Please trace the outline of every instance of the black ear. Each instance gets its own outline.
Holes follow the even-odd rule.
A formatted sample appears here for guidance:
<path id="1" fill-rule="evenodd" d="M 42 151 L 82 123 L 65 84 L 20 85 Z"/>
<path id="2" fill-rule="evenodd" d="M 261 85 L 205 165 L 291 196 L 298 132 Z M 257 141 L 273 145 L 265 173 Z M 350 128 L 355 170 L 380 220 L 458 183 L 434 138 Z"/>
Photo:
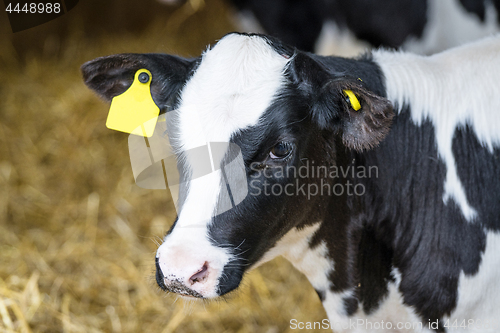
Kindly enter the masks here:
<path id="1" fill-rule="evenodd" d="M 180 90 L 188 78 L 197 61 L 164 54 L 119 54 L 110 56 L 98 58 L 90 61 L 82 65 L 81 69 L 84 81 L 87 86 L 95 91 L 106 100 L 109 101 L 114 97 L 121 94 L 127 90 L 133 82 L 136 71 L 143 68 L 148 70 L 152 73 L 151 90 L 153 100 L 162 111 L 166 109 L 173 102 L 173 98 Z"/>
<path id="2" fill-rule="evenodd" d="M 314 109 L 315 116 L 321 127 L 333 129 L 341 133 L 343 142 L 348 147 L 360 151 L 366 149 L 370 149 L 378 145 L 385 137 L 389 132 L 394 114 L 392 105 L 389 100 L 378 95 L 365 88 L 354 80 L 343 79 L 329 82 L 324 88 L 318 99 Z M 353 95 L 349 96 L 347 91 L 351 91 Z"/>
<path id="3" fill-rule="evenodd" d="M 374 92 L 383 89 L 382 75 L 375 64 L 366 60 L 360 60 L 329 57 L 326 61 L 317 61 L 307 54 L 297 54 L 294 60 L 294 67 L 292 71 L 295 80 L 299 85 L 299 89 L 310 98 L 312 118 L 321 129 L 328 129 L 340 134 L 344 143 L 348 147 L 359 151 L 377 146 L 385 137 L 389 131 L 394 114 L 392 105 L 389 100 Z"/>

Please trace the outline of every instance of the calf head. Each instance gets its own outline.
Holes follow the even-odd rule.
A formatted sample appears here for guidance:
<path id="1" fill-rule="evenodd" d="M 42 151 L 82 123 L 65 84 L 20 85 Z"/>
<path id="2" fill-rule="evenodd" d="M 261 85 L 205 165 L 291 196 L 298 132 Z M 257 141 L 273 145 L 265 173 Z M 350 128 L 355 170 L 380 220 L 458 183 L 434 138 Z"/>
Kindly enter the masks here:
<path id="1" fill-rule="evenodd" d="M 331 61 L 327 64 L 318 57 L 296 50 L 266 36 L 233 33 L 226 36 L 199 58 L 185 59 L 168 55 L 146 54 L 123 54 L 96 59 L 81 66 L 85 83 L 108 100 L 126 90 L 138 69 L 146 67 L 152 74 L 151 91 L 153 99 L 162 111 L 175 110 L 174 125 L 176 129 L 168 134 L 185 174 L 195 173 L 198 166 L 189 151 L 212 142 L 226 142 L 241 149 L 242 167 L 246 179 L 237 185 L 248 187 L 248 193 L 229 210 L 217 209 L 222 196 L 227 195 L 224 168 L 203 177 L 184 182 L 180 190 L 181 202 L 177 218 L 156 254 L 156 279 L 161 288 L 178 294 L 200 298 L 213 298 L 225 294 L 238 287 L 245 271 L 262 261 L 263 256 L 291 229 L 320 221 L 328 202 L 336 198 L 316 193 L 305 193 L 303 188 L 321 181 L 316 177 L 300 177 L 295 170 L 304 165 L 335 165 L 338 147 L 359 150 L 368 149 L 378 144 L 388 132 L 393 110 L 387 100 L 372 91 L 356 71 L 355 60 L 338 59 L 338 67 Z M 225 165 L 231 153 L 212 155 L 213 165 Z M 353 106 L 346 91 L 352 92 L 359 103 L 360 110 Z M 330 184 L 336 180 L 326 179 Z"/>

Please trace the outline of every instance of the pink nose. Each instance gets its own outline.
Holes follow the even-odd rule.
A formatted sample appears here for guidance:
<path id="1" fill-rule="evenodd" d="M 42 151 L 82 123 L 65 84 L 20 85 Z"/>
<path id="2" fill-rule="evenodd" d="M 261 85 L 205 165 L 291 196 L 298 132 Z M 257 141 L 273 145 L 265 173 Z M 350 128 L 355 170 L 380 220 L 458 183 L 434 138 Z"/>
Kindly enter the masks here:
<path id="1" fill-rule="evenodd" d="M 158 256 L 156 259 L 156 279 L 159 286 L 164 290 L 176 293 L 182 295 L 198 297 L 202 298 L 208 293 L 210 294 L 215 285 L 216 279 L 210 280 L 210 276 L 214 275 L 207 260 L 197 269 L 193 269 L 194 265 L 190 268 L 187 264 L 181 268 L 177 267 L 170 262 L 161 260 Z"/>

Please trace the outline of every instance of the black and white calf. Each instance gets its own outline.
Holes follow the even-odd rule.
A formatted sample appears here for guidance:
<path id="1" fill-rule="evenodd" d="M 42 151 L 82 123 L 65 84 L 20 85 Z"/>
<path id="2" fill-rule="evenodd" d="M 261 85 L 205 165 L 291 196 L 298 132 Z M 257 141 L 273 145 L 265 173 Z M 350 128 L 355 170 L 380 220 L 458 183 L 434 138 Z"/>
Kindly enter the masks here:
<path id="1" fill-rule="evenodd" d="M 225 0 L 237 9 L 231 17 L 235 24 L 241 31 L 265 33 L 278 38 L 284 42 L 305 51 L 313 51 L 318 54 L 357 55 L 368 47 L 384 47 L 399 48 L 419 54 L 431 54 L 488 36 L 500 31 L 500 0 L 346 0 Z M 187 0 L 156 0 L 161 3 L 172 5 L 187 2 Z"/>
<path id="2" fill-rule="evenodd" d="M 248 0 L 230 0 L 239 10 L 237 23 L 244 31 L 265 32 L 279 38 L 283 41 L 306 51 L 314 51 L 321 54 L 357 54 L 369 45 L 376 47 L 384 46 L 403 49 L 421 54 L 431 54 L 487 36 L 492 33 L 500 31 L 500 0 L 351 0 L 347 1 L 329 0 L 280 0 L 276 1 Z"/>
<path id="3" fill-rule="evenodd" d="M 389 323 L 395 332 L 397 323 L 422 323 L 407 331 L 459 331 L 464 319 L 469 332 L 499 332 L 500 322 L 500 37 L 493 37 L 428 57 L 388 51 L 376 51 L 357 59 L 319 56 L 297 50 L 263 35 L 229 34 L 198 58 L 184 59 L 169 55 L 147 54 L 123 54 L 96 59 L 82 66 L 85 83 L 108 100 L 126 90 L 138 69 L 147 68 L 153 75 L 151 89 L 154 100 L 161 109 L 175 109 L 177 133 L 173 141 L 181 163 L 191 172 L 199 168 L 182 153 L 210 142 L 230 142 L 241 147 L 249 192 L 243 201 L 224 213 L 214 214 L 225 182 L 220 171 L 181 186 L 182 201 L 177 219 L 156 253 L 157 282 L 162 289 L 190 297 L 213 298 L 226 294 L 238 287 L 246 271 L 279 255 L 284 256 L 306 275 L 316 290 L 337 332 L 368 332 L 370 328 L 351 324 L 358 319 Z M 212 163 L 223 164 L 226 157 L 221 156 Z"/>

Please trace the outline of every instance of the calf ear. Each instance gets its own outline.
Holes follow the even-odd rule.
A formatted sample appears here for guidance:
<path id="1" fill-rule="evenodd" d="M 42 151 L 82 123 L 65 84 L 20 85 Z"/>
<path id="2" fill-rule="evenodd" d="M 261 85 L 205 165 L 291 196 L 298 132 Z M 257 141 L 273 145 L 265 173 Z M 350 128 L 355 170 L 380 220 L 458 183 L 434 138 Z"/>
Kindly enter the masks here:
<path id="1" fill-rule="evenodd" d="M 389 131 L 394 114 L 392 105 L 389 100 L 376 94 L 366 87 L 366 83 L 357 78 L 357 75 L 349 76 L 344 72 L 337 73 L 327 70 L 308 55 L 299 53 L 295 56 L 292 74 L 301 91 L 307 95 L 310 100 L 312 118 L 320 128 L 331 130 L 341 135 L 344 143 L 348 147 L 359 151 L 377 146 L 385 137 Z M 338 63 L 342 62 L 353 71 L 356 67 L 356 60 L 340 59 Z M 364 69 L 360 69 L 360 77 Z"/>
<path id="2" fill-rule="evenodd" d="M 360 151 L 366 149 L 370 149 L 378 145 L 385 137 L 389 132 L 394 114 L 392 105 L 390 101 L 372 92 L 353 80 L 344 79 L 332 81 L 324 86 L 313 108 L 314 117 L 322 128 L 329 128 L 341 133 L 343 143 L 348 147 Z"/>
<path id="3" fill-rule="evenodd" d="M 172 103 L 172 99 L 180 90 L 188 78 L 196 62 L 196 59 L 189 60 L 174 56 L 162 54 L 118 54 L 99 58 L 89 61 L 81 66 L 81 70 L 85 84 L 96 92 L 108 102 L 114 97 L 123 93 L 130 87 L 134 79 L 134 76 L 137 70 L 144 68 L 150 71 L 152 75 L 152 79 L 150 87 L 151 92 L 154 102 L 161 110 L 165 110 Z"/>

